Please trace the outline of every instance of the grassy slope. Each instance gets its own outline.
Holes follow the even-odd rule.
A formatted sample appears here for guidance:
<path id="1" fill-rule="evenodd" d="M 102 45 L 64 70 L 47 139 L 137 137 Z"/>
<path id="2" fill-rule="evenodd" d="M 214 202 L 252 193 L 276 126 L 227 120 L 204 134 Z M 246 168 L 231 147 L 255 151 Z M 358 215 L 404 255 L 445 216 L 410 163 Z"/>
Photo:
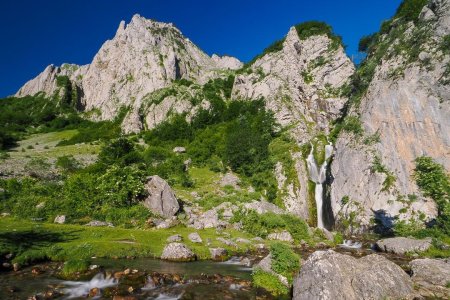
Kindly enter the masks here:
<path id="1" fill-rule="evenodd" d="M 86 259 L 93 257 L 104 257 L 108 258 L 133 256 L 146 257 L 160 257 L 168 237 L 175 234 L 179 234 L 183 236 L 184 243 L 196 253 L 199 259 L 207 259 L 211 256 L 206 245 L 207 239 L 211 239 L 211 247 L 224 247 L 231 253 L 249 251 L 251 246 L 244 244 L 239 244 L 238 250 L 227 246 L 216 240 L 220 235 L 213 229 L 197 230 L 180 226 L 168 229 L 150 229 L 146 230 L 99 227 L 91 227 L 76 225 L 64 225 L 40 223 L 9 218 L 0 218 L 0 253 L 14 253 L 19 256 L 15 260 L 23 264 L 41 258 L 48 258 L 53 260 Z M 195 244 L 189 241 L 188 234 L 197 231 L 203 240 L 203 244 Z M 226 230 L 233 237 L 251 238 L 253 236 L 234 230 Z"/>

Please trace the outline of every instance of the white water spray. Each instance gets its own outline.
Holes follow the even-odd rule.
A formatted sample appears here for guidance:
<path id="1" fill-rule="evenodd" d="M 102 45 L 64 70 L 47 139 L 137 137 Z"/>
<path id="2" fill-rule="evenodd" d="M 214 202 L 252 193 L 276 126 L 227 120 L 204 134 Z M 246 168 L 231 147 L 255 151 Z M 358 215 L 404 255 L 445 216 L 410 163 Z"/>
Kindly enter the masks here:
<path id="1" fill-rule="evenodd" d="M 68 281 L 63 282 L 63 285 L 70 286 L 61 291 L 67 295 L 67 299 L 83 297 L 86 297 L 91 289 L 96 288 L 100 289 L 100 290 L 105 288 L 114 286 L 118 284 L 117 280 L 113 278 L 106 278 L 101 272 L 93 277 L 90 281 L 86 282 Z"/>
<path id="2" fill-rule="evenodd" d="M 310 180 L 315 183 L 315 199 L 317 210 L 317 228 L 324 228 L 323 215 L 323 184 L 326 179 L 327 161 L 331 156 L 333 152 L 333 146 L 330 141 L 329 144 L 325 146 L 325 160 L 319 168 L 313 154 L 315 145 L 311 144 L 311 150 L 307 158 L 307 164 L 310 177 Z"/>

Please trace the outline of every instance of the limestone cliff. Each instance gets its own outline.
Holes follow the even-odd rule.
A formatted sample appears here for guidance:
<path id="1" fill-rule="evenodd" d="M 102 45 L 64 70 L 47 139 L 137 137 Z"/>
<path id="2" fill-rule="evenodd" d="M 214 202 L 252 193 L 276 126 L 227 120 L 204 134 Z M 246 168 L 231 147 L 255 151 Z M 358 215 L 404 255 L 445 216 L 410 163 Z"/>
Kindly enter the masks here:
<path id="1" fill-rule="evenodd" d="M 67 76 L 81 88 L 82 92 L 79 100 L 86 111 L 95 110 L 100 112 L 99 118 L 103 120 L 114 118 L 122 106 L 130 107 L 130 113 L 126 116 L 123 126 L 125 132 L 139 131 L 144 126 L 138 113 L 144 98 L 157 90 L 167 87 L 175 80 L 184 79 L 204 83 L 211 78 L 218 77 L 220 73 L 228 70 L 240 68 L 242 64 L 236 58 L 215 56 L 210 57 L 202 51 L 188 39 L 175 27 L 171 24 L 157 22 L 135 15 L 127 26 L 123 20 L 113 39 L 106 41 L 95 56 L 91 64 L 81 67 L 70 64 L 70 68 L 49 66 L 46 70 L 19 90 L 16 96 L 31 95 L 42 91 L 49 95 L 53 94 L 57 88 L 56 83 L 56 76 Z M 150 113 L 167 110 L 163 107 Z M 159 119 L 164 119 L 166 115 L 160 115 Z"/>
<path id="2" fill-rule="evenodd" d="M 422 11 L 416 20 L 407 21 L 403 18 L 396 17 L 386 25 L 390 27 L 376 36 L 366 61 L 361 67 L 359 72 L 369 70 L 370 64 L 377 64 L 367 89 L 359 102 L 353 104 L 350 115 L 359 118 L 365 133 L 363 137 L 345 131 L 336 142 L 336 155 L 332 165 L 331 202 L 334 214 L 338 222 L 351 217 L 353 223 L 362 225 L 362 229 L 369 227 L 376 218 L 389 227 L 395 219 L 430 219 L 436 215 L 435 203 L 421 195 L 412 177 L 415 166 L 414 159 L 423 155 L 430 156 L 450 170 L 450 52 L 445 42 L 450 33 L 450 0 L 432 0 Z"/>

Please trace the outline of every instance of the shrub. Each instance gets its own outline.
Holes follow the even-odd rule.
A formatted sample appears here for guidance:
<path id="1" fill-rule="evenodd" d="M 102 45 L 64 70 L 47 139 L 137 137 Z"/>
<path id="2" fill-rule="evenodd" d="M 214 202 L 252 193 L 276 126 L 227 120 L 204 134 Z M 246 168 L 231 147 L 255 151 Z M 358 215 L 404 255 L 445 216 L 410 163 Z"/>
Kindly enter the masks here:
<path id="1" fill-rule="evenodd" d="M 300 264 L 300 259 L 298 255 L 292 251 L 290 247 L 284 244 L 280 243 L 275 243 L 270 246 L 270 251 L 272 259 L 272 269 L 273 271 L 286 277 L 290 281 L 291 281 L 295 272 L 299 270 Z"/>
<path id="2" fill-rule="evenodd" d="M 430 197 L 435 201 L 438 207 L 438 223 L 442 230 L 448 234 L 450 233 L 450 179 L 443 166 L 433 161 L 433 158 L 423 156 L 415 159 L 416 168 L 415 169 L 414 176 L 417 184 L 425 196 Z"/>
<path id="3" fill-rule="evenodd" d="M 405 19 L 406 22 L 412 21 L 416 22 L 423 8 L 428 2 L 428 0 L 403 0 L 396 12 L 395 18 L 401 18 Z"/>
<path id="4" fill-rule="evenodd" d="M 263 271 L 260 269 L 256 269 L 252 274 L 253 284 L 257 287 L 259 287 L 263 288 L 268 291 L 275 296 L 277 296 L 284 295 L 288 293 L 288 288 L 282 284 L 276 275 L 267 273 Z"/>
<path id="5" fill-rule="evenodd" d="M 77 170 L 78 170 L 80 166 L 77 160 L 71 155 L 67 156 L 62 156 L 57 158 L 56 162 L 56 166 L 66 173 L 72 173 Z"/>

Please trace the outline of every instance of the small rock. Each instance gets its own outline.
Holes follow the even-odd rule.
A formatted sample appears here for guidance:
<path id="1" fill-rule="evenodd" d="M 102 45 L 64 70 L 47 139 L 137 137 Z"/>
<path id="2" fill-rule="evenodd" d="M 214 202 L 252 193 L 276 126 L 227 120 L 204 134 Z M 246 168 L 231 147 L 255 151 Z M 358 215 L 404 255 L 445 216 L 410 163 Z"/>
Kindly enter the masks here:
<path id="1" fill-rule="evenodd" d="M 95 220 L 91 221 L 89 223 L 85 224 L 85 226 L 100 227 L 114 227 L 114 225 L 110 222 L 106 222 Z"/>
<path id="2" fill-rule="evenodd" d="M 232 246 L 233 247 L 238 248 L 238 245 L 232 241 L 221 237 L 219 237 L 215 239 L 223 243 L 228 246 Z"/>
<path id="3" fill-rule="evenodd" d="M 124 270 L 123 273 L 125 275 L 129 275 L 131 272 L 132 271 L 128 268 Z"/>
<path id="4" fill-rule="evenodd" d="M 259 237 L 255 237 L 251 239 L 254 241 L 258 242 L 262 242 L 265 240 L 263 238 Z"/>
<path id="5" fill-rule="evenodd" d="M 189 240 L 194 243 L 202 243 L 202 240 L 200 236 L 197 232 L 193 232 L 195 233 L 190 233 L 188 236 Z"/>
<path id="6" fill-rule="evenodd" d="M 240 180 L 238 176 L 230 172 L 228 172 L 223 176 L 219 182 L 219 185 L 223 187 L 228 186 L 230 186 L 237 190 L 240 190 L 240 185 L 239 187 L 240 181 Z"/>
<path id="7" fill-rule="evenodd" d="M 288 231 L 281 231 L 283 232 L 276 233 L 272 233 L 268 235 L 268 239 L 272 240 L 276 240 L 289 242 L 291 243 L 294 241 L 291 235 Z"/>
<path id="8" fill-rule="evenodd" d="M 186 151 L 185 147 L 175 147 L 174 149 L 173 147 L 173 152 L 176 153 L 185 153 Z"/>
<path id="9" fill-rule="evenodd" d="M 171 243 L 174 242 L 181 242 L 183 239 L 181 235 L 177 234 L 178 235 L 173 235 L 167 238 L 167 242 Z"/>
<path id="10" fill-rule="evenodd" d="M 20 265 L 18 263 L 14 263 L 13 266 L 13 270 L 16 272 L 20 270 Z"/>
<path id="11" fill-rule="evenodd" d="M 260 201 L 252 201 L 254 202 L 244 204 L 245 209 L 255 210 L 257 214 L 262 214 L 270 212 L 272 212 L 276 214 L 283 214 L 284 212 L 282 209 L 275 205 L 264 200 Z"/>
<path id="12" fill-rule="evenodd" d="M 249 244 L 252 242 L 248 240 L 249 239 L 241 238 L 237 238 L 236 241 L 238 243 Z"/>
<path id="13" fill-rule="evenodd" d="M 164 249 L 162 254 L 161 259 L 165 260 L 176 261 L 192 261 L 196 259 L 196 255 L 185 245 L 181 243 L 171 243 L 167 245 L 166 245 Z"/>
<path id="14" fill-rule="evenodd" d="M 175 226 L 179 223 L 176 216 L 174 216 L 161 222 L 155 227 L 158 229 L 167 229 Z"/>
<path id="15" fill-rule="evenodd" d="M 66 221 L 66 216 L 64 215 L 59 215 L 55 217 L 54 222 L 55 223 L 60 224 L 64 224 Z"/>
<path id="16" fill-rule="evenodd" d="M 211 254 L 211 259 L 215 261 L 223 261 L 226 259 L 227 255 L 227 250 L 223 248 L 210 248 L 209 250 Z"/>
<path id="17" fill-rule="evenodd" d="M 99 266 L 97 265 L 90 265 L 89 268 L 89 270 L 94 270 L 99 268 Z"/>
<path id="18" fill-rule="evenodd" d="M 389 238 L 380 240 L 376 242 L 376 246 L 380 251 L 397 254 L 401 254 L 402 255 L 408 253 L 417 252 L 421 252 L 425 251 L 431 247 L 431 242 L 432 242 L 431 238 L 420 240 L 410 238 L 400 237 L 393 238 Z"/>
<path id="19" fill-rule="evenodd" d="M 90 289 L 89 293 L 89 297 L 93 298 L 94 297 L 98 295 L 99 293 L 99 289 L 95 287 L 91 289 Z"/>
<path id="20" fill-rule="evenodd" d="M 2 265 L 3 268 L 7 268 L 7 269 L 11 268 L 11 264 L 6 262 L 5 261 Z"/>
<path id="21" fill-rule="evenodd" d="M 115 279 L 120 279 L 122 276 L 123 278 L 124 272 L 115 272 L 113 276 Z"/>

